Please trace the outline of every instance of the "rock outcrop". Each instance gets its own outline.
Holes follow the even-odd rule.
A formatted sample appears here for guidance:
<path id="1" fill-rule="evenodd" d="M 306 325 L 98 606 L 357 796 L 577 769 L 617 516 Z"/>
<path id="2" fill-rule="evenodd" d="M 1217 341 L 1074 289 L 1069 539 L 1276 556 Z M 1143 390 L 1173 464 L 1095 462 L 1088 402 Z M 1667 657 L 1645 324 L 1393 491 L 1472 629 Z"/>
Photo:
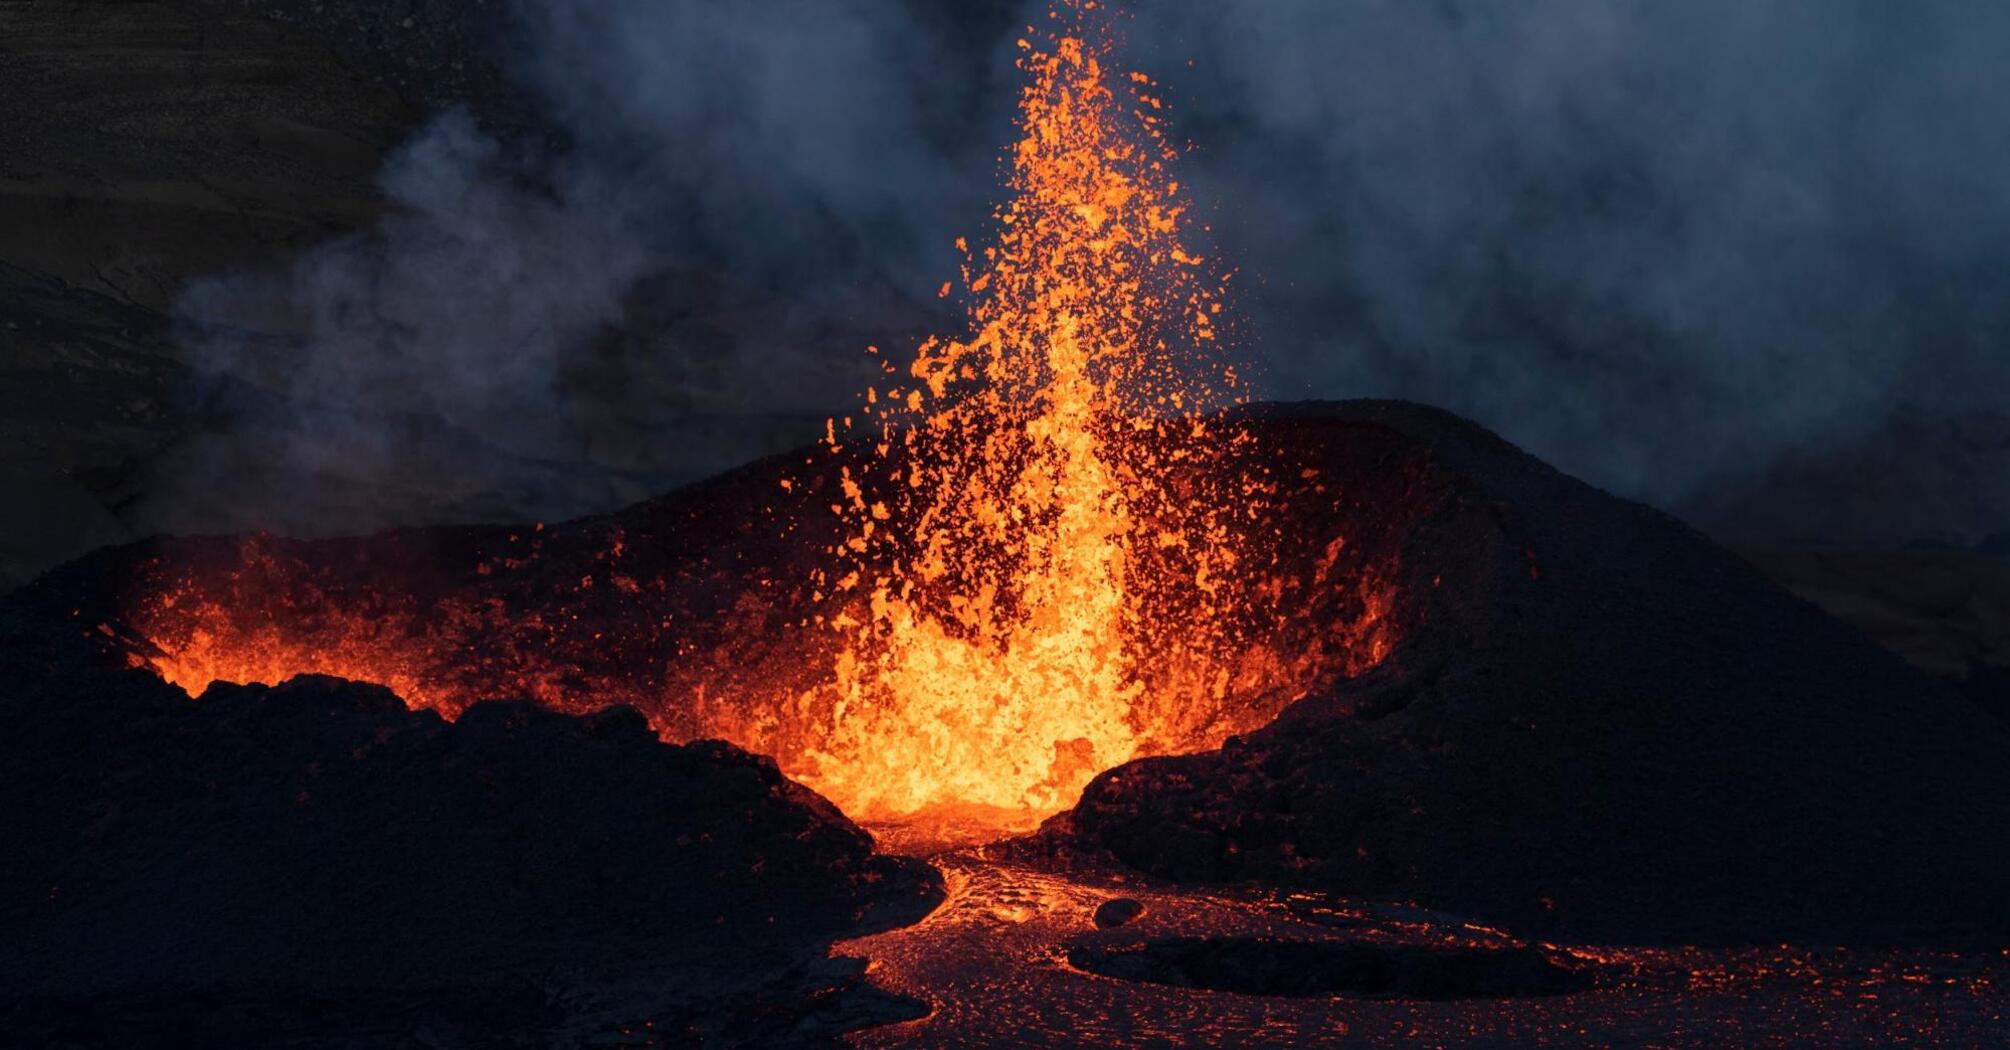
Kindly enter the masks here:
<path id="1" fill-rule="evenodd" d="M 1554 471 L 1474 425 L 1412 405 L 1352 403 L 1278 408 L 1264 424 L 1274 441 L 1323 449 L 1329 483 L 1381 492 L 1377 465 L 1348 450 L 1366 430 L 1407 449 L 1442 496 L 1407 528 L 1396 558 L 1396 649 L 1379 669 L 1291 707 L 1272 725 L 1209 754 L 1143 760 L 1103 773 L 1054 830 L 1150 873 L 1182 881 L 1255 881 L 1402 898 L 1557 937 L 1628 942 L 1969 941 L 2010 931 L 2010 844 L 1991 831 L 2010 819 L 2010 730 L 1975 704 L 1766 581 L 1747 564 L 1666 515 L 1610 496 Z"/>

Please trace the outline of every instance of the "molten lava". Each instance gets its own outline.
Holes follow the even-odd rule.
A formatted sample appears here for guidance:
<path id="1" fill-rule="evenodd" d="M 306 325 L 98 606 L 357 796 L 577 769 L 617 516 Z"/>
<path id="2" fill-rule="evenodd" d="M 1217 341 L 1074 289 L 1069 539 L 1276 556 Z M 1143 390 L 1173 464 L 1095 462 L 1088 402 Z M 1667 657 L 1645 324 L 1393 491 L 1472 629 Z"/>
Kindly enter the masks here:
<path id="1" fill-rule="evenodd" d="M 760 463 L 621 514 L 551 528 L 402 532 L 357 541 L 188 541 L 139 568 L 136 599 L 102 631 L 133 660 L 197 695 L 211 680 L 275 682 L 310 671 L 384 683 L 410 703 L 452 715 L 483 697 L 528 697 L 568 711 L 631 703 L 672 741 L 717 736 L 763 754 L 861 819 L 931 814 L 1014 827 L 1071 804 L 1094 774 L 1137 756 L 1205 749 L 1269 721 L 1287 702 L 1380 661 L 1390 643 L 1387 542 L 1344 531 L 1363 523 L 1384 538 L 1401 527 L 1395 512 L 1363 518 L 1369 500 L 1325 479 L 1326 461 L 1270 446 L 1228 408 L 1240 400 L 1236 373 L 1220 356 L 1220 284 L 1196 253 L 1150 79 L 1112 73 L 1105 12 L 1083 0 L 1042 45 L 1022 40 L 1020 130 L 993 244 L 964 255 L 969 332 L 928 342 L 863 397 L 858 423 L 832 421 L 825 450 L 789 467 Z"/>
<path id="2" fill-rule="evenodd" d="M 889 502 L 867 502 L 862 486 L 847 475 L 841 512 L 854 524 L 834 586 L 870 596 L 865 617 L 838 622 L 853 634 L 838 666 L 833 731 L 809 781 L 869 813 L 901 813 L 952 803 L 1045 813 L 1068 805 L 1093 774 L 1136 755 L 1155 727 L 1144 718 L 1145 663 L 1173 656 L 1219 620 L 1211 581 L 1236 564 L 1223 529 L 1206 515 L 1169 519 L 1165 512 L 1184 497 L 1173 484 L 1220 450 L 1194 414 L 1224 404 L 1235 375 L 1207 358 L 1219 305 L 1181 239 L 1186 223 L 1145 77 L 1133 74 L 1123 96 L 1112 88 L 1106 45 L 1065 34 L 1044 51 L 1022 40 L 1021 138 L 1012 152 L 1011 201 L 997 213 L 998 241 L 964 266 L 972 332 L 964 339 L 928 341 L 888 391 L 869 390 L 864 411 L 881 419 L 870 469 L 898 480 Z M 1183 552 L 1179 562 L 1138 556 L 1146 546 Z"/>

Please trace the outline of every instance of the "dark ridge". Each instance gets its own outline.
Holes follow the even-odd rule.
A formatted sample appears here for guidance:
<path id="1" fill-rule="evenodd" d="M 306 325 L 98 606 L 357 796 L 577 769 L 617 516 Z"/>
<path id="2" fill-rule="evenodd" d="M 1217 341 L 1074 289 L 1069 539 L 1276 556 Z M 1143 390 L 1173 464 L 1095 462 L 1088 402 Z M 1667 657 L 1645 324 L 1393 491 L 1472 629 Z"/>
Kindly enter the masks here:
<path id="1" fill-rule="evenodd" d="M 918 918 L 941 897 L 940 877 L 923 863 L 874 853 L 871 838 L 813 793 L 781 776 L 772 761 L 717 742 L 665 746 L 628 707 L 577 718 L 523 702 L 476 704 L 455 723 L 407 707 L 382 687 L 302 676 L 277 687 L 216 685 L 195 702 L 148 672 L 83 669 L 0 690 L 0 805 L 9 839 L 0 863 L 0 1003 L 63 1017 L 112 995 L 128 1014 L 149 995 L 201 989 L 221 1002 L 289 1000 L 287 989 L 318 989 L 333 995 L 442 989 L 442 1002 L 485 1002 L 527 984 L 543 999 L 619 975 L 694 968 L 712 973 L 765 972 L 770 983 L 821 956 L 831 939 Z"/>
<path id="2" fill-rule="evenodd" d="M 1563 476 L 1480 428 L 1442 412 L 1392 402 L 1264 408 L 1254 418 L 1279 456 L 1316 464 L 1334 484 L 1377 495 L 1389 491 L 1386 464 L 1361 454 L 1364 430 L 1416 463 L 1416 484 L 1444 495 L 1414 508 L 1396 554 L 1396 649 L 1379 669 L 1299 702 L 1270 726 L 1213 753 L 1138 761 L 1102 774 L 1051 832 L 1155 875 L 1188 883 L 1255 881 L 1406 900 L 1558 937 L 1625 942 L 1990 942 L 2010 932 L 2010 842 L 1990 832 L 2010 818 L 2010 729 L 1971 702 L 1763 579 L 1750 566 L 1672 518 Z"/>

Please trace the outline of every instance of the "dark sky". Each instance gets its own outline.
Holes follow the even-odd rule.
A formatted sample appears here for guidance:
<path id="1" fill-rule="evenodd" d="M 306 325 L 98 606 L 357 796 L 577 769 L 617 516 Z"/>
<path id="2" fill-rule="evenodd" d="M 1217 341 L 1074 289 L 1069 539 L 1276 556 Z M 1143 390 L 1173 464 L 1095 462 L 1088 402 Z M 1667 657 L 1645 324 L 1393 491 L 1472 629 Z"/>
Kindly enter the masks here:
<path id="1" fill-rule="evenodd" d="M 2010 47 L 2010 6 L 1986 0 L 1756 0 L 1464 2 L 1460 0 L 1141 0 L 1120 24 L 1127 61 L 1166 83 L 1196 205 L 1215 227 L 1217 255 L 1236 268 L 1243 346 L 1270 397 L 1414 397 L 1471 415 L 1559 466 L 1618 492 L 1681 509 L 1766 484 L 1766 471 L 1911 437 L 1887 474 L 1930 459 L 1932 494 L 1877 497 L 1961 502 L 1952 536 L 2010 523 L 2001 457 L 1949 467 L 1934 426 L 2010 412 Z M 863 282 L 922 300 L 954 270 L 953 237 L 983 234 L 1010 128 L 1013 41 L 1046 5 L 865 0 L 514 0 L 507 70 L 537 98 L 562 150 L 497 140 L 464 114 L 447 114 L 421 132 L 384 172 L 386 189 L 411 210 L 377 235 L 316 252 L 280 282 L 213 281 L 188 297 L 193 314 L 242 314 L 272 295 L 320 304 L 310 376 L 318 398 L 402 391 L 424 410 L 530 448 L 565 438 L 524 424 L 564 378 L 566 355 L 611 321 L 656 258 L 698 259 L 799 303 L 838 310 Z M 749 410 L 843 409 L 860 348 L 805 339 L 715 353 L 703 372 L 729 402 Z M 353 301 L 389 296 L 402 323 L 388 330 Z M 682 376 L 674 348 L 632 367 Z"/>

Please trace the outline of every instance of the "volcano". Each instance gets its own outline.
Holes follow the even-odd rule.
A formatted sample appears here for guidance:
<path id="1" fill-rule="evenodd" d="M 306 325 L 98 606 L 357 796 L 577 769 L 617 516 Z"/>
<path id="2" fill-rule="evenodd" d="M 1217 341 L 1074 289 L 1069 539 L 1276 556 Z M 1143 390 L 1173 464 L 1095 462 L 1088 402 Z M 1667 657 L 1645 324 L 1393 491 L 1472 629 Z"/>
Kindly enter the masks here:
<path id="1" fill-rule="evenodd" d="M 537 913 L 575 932 L 703 898 L 700 887 L 757 873 L 747 892 L 717 899 L 720 929 L 762 930 L 770 916 L 813 942 L 869 915 L 926 909 L 931 873 L 870 855 L 870 839 L 817 795 L 724 744 L 682 749 L 650 740 L 754 723 L 779 742 L 815 738 L 789 708 L 729 708 L 706 686 L 734 674 L 813 675 L 830 634 L 813 630 L 815 588 L 776 585 L 819 546 L 801 531 L 766 527 L 788 498 L 820 499 L 802 454 L 772 458 L 616 514 L 535 528 L 436 528 L 313 543 L 262 537 L 156 540 L 92 554 L 11 595 L 1 610 L 9 718 L 10 940 L 75 958 L 42 972 L 140 978 L 252 959 L 305 982 L 355 949 L 345 927 L 426 929 L 440 970 L 485 957 L 464 931 Z M 1253 886 L 1413 904 L 1562 943 L 1729 945 L 1773 942 L 1975 946 L 2010 932 L 2000 893 L 2010 852 L 1989 830 L 2010 815 L 2009 726 L 1783 591 L 1675 520 L 1562 476 L 1475 425 L 1415 404 L 1355 402 L 1250 406 L 1215 421 L 1265 454 L 1216 466 L 1282 479 L 1268 573 L 1283 581 L 1269 652 L 1318 656 L 1308 691 L 1192 715 L 1231 734 L 1199 753 L 1138 759 L 1100 772 L 1068 810 L 993 854 L 1054 872 L 1090 868 L 1176 887 Z M 226 938 L 272 935 L 262 924 L 207 924 L 211 938 L 168 933 L 208 913 L 189 878 L 241 842 L 273 842 L 258 882 L 326 894 L 289 964 Z M 204 682 L 186 697 L 187 667 L 249 667 L 278 680 L 365 658 L 349 667 L 414 695 L 300 677 L 275 689 Z M 154 595 L 204 594 L 203 637 L 161 635 Z M 481 849 L 509 849 L 501 820 L 544 858 L 500 888 Z M 422 856 L 426 878 L 368 878 L 369 894 L 333 892 L 353 865 L 409 865 Z M 180 919 L 139 905 L 143 900 L 182 901 Z M 668 838 L 681 844 L 676 863 L 648 859 Z M 1370 634 L 1387 650 L 1349 662 Z"/>
<path id="2" fill-rule="evenodd" d="M 1207 754 L 1141 761 L 1099 776 L 1058 833 L 1112 851 L 1130 865 L 1180 879 L 1265 879 L 1375 896 L 1393 894 L 1568 937 L 1639 942 L 2001 940 L 2009 914 L 1998 892 L 2010 853 L 1986 833 L 2010 803 L 2009 726 L 1776 587 L 1693 531 L 1650 509 L 1616 500 L 1548 468 L 1474 425 L 1411 405 L 1353 404 L 1288 407 L 1270 421 L 1279 443 L 1312 445 L 1302 455 L 1353 492 L 1375 471 L 1344 450 L 1376 431 L 1438 496 L 1406 518 L 1392 586 L 1394 650 L 1379 667 L 1286 709 L 1274 724 Z"/>
<path id="3" fill-rule="evenodd" d="M 1787 593 L 1677 521 L 1563 477 L 1473 424 L 1416 405 L 1360 402 L 1251 406 L 1218 422 L 1262 452 L 1217 467 L 1277 479 L 1279 515 L 1264 522 L 1277 617 L 1252 665 L 1307 668 L 1294 694 L 1222 691 L 1219 709 L 1185 712 L 1186 724 L 1222 734 L 1220 748 L 1107 769 L 1049 834 L 1108 850 L 1129 866 L 1183 880 L 1255 879 L 1409 898 L 1519 924 L 1553 922 L 1570 935 L 1636 940 L 1860 939 L 1995 929 L 2004 916 L 1991 891 L 2010 854 L 1980 829 L 2006 814 L 2005 725 Z M 803 626 L 840 608 L 804 571 L 827 539 L 800 525 L 839 478 L 805 479 L 806 454 L 771 458 L 614 515 L 532 528 L 437 528 L 310 543 L 269 537 L 157 540 L 105 551 L 49 575 L 8 600 L 7 679 L 22 690 L 62 670 L 142 668 L 199 695 L 215 680 L 277 683 L 304 673 L 383 683 L 410 705 L 458 716 L 481 700 L 527 700 L 574 713 L 632 706 L 669 740 L 729 736 L 798 770 L 827 727 L 793 700 L 836 658 L 828 634 Z M 733 690 L 730 683 L 767 679 L 784 687 Z"/>
<path id="4" fill-rule="evenodd" d="M 314 540 L 262 534 L 156 538 L 88 553 L 0 599 L 0 944 L 0 1031 L 34 1045 L 1104 1046 L 1591 1042 L 2000 1041 L 2010 944 L 2010 726 L 1990 707 L 1903 663 L 1673 518 L 1566 477 L 1468 420 L 1409 402 L 1254 403 L 1233 354 L 1232 280 L 1182 191 L 1158 85 L 1117 65 L 1120 18 L 1096 0 L 1069 0 L 1018 41 L 1019 119 L 992 228 L 938 291 L 966 323 L 899 356 L 872 348 L 878 375 L 814 442 L 610 513 L 561 521 L 435 526 Z"/>

